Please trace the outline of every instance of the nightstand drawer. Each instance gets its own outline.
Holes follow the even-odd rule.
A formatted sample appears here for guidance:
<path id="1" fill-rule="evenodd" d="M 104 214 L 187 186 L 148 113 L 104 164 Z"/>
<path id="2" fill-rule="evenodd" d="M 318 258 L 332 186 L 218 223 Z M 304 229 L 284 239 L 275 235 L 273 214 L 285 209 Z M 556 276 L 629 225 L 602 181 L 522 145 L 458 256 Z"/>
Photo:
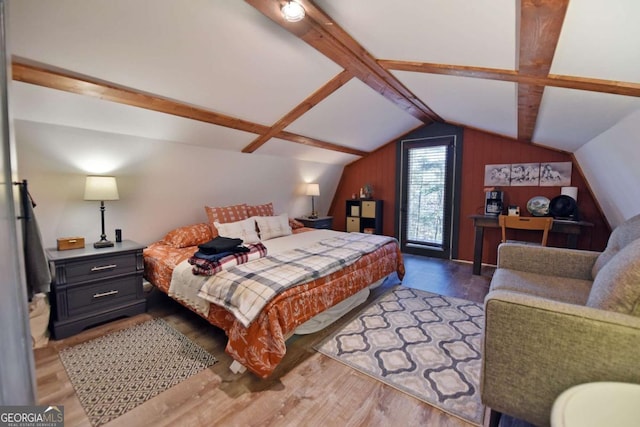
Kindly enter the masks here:
<path id="1" fill-rule="evenodd" d="M 98 257 L 77 261 L 69 262 L 64 265 L 64 274 L 67 280 L 56 280 L 57 283 L 73 283 L 110 277 L 123 274 L 136 272 L 137 261 L 135 255 L 131 254 L 125 254 L 121 255 L 112 255 L 108 257 Z"/>
<path id="2" fill-rule="evenodd" d="M 314 226 L 317 229 L 331 229 L 332 225 L 332 218 L 324 218 L 315 221 Z"/>
<path id="3" fill-rule="evenodd" d="M 135 299 L 137 295 L 137 290 L 141 283 L 141 275 L 137 275 L 104 281 L 89 285 L 85 284 L 80 286 L 69 288 L 67 291 L 67 300 L 68 314 L 70 317 L 85 313 L 94 313 L 101 308 L 107 308 L 116 306 L 121 303 Z"/>
<path id="4" fill-rule="evenodd" d="M 318 229 L 331 229 L 333 224 L 333 216 L 326 216 L 322 217 L 312 218 L 304 217 L 294 218 L 301 222 L 306 227 Z"/>

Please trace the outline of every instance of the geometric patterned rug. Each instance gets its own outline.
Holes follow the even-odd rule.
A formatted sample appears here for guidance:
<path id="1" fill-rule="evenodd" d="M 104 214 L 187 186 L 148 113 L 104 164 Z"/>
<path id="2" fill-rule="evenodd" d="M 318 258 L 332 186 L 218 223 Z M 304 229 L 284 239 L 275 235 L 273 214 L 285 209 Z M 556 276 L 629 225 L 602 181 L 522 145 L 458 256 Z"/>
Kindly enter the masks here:
<path id="1" fill-rule="evenodd" d="M 481 363 L 481 334 L 484 318 L 483 306 L 477 303 L 409 288 L 398 286 L 369 306 L 345 326 L 316 347 L 318 351 L 463 420 L 478 425 L 483 425 L 485 406 L 480 402 L 479 386 Z"/>
<path id="2" fill-rule="evenodd" d="M 95 427 L 112 420 L 217 362 L 212 355 L 161 319 L 155 319 L 62 350 L 59 355 L 79 399 L 91 423 Z"/>

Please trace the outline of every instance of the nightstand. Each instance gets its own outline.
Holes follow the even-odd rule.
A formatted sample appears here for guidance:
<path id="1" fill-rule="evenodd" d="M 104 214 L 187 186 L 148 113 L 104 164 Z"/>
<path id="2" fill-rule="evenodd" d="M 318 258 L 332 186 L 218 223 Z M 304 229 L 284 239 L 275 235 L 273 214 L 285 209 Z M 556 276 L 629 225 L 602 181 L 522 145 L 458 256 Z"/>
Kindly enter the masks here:
<path id="1" fill-rule="evenodd" d="M 332 229 L 332 224 L 333 216 L 324 216 L 326 217 L 310 218 L 306 217 L 294 218 L 304 224 L 305 227 L 320 229 Z"/>
<path id="2" fill-rule="evenodd" d="M 51 331 L 54 338 L 59 339 L 73 335 L 88 327 L 121 317 L 137 315 L 146 311 L 146 301 L 143 294 L 142 279 L 144 269 L 142 252 L 145 246 L 129 240 L 114 243 L 114 247 L 97 249 L 92 246 L 78 249 L 60 251 L 55 249 L 48 249 L 47 254 L 52 277 L 50 296 L 51 300 Z"/>

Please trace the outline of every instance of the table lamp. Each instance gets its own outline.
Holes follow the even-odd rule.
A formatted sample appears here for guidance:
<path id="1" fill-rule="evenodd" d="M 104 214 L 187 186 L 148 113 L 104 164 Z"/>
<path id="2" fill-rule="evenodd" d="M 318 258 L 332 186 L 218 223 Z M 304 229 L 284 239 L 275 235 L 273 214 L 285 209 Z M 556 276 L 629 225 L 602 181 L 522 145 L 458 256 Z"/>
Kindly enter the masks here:
<path id="1" fill-rule="evenodd" d="M 318 196 L 320 195 L 319 188 L 319 184 L 315 183 L 309 183 L 311 184 L 307 184 L 307 190 L 306 195 L 311 196 L 312 204 L 312 208 L 311 215 L 308 216 L 308 218 L 314 219 L 318 217 L 316 210 L 315 212 L 314 200 L 314 196 Z"/>
<path id="2" fill-rule="evenodd" d="M 108 240 L 107 240 L 105 232 L 105 221 L 104 216 L 105 208 L 104 201 L 119 200 L 116 178 L 111 176 L 87 176 L 85 184 L 84 200 L 89 201 L 100 201 L 101 220 L 102 232 L 100 241 L 94 243 L 94 248 L 100 248 L 113 247 L 114 243 Z"/>

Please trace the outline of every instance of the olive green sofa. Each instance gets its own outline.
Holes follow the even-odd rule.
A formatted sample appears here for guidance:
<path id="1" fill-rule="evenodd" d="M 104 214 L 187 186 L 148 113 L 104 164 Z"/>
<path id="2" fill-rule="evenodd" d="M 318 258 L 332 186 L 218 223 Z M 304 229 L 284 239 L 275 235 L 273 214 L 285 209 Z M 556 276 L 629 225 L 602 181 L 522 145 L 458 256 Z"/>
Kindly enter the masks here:
<path id="1" fill-rule="evenodd" d="M 597 252 L 504 243 L 498 247 L 498 264 L 485 300 L 485 321 L 483 341 L 483 364 L 481 376 L 481 394 L 483 402 L 492 410 L 491 422 L 496 423 L 501 412 L 536 425 L 549 425 L 552 405 L 559 394 L 570 387 L 582 383 L 601 381 L 640 383 L 640 214 L 620 225 L 612 233 L 604 252 Z"/>

